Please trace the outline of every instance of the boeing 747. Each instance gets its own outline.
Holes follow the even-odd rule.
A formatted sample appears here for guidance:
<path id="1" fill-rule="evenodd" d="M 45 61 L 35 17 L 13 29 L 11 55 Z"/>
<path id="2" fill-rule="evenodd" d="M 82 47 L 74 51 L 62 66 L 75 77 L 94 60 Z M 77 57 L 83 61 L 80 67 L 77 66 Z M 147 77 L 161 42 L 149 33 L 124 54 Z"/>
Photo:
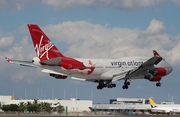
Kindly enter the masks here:
<path id="1" fill-rule="evenodd" d="M 153 82 L 157 82 L 156 86 L 160 87 L 161 85 L 160 80 L 165 76 L 172 72 L 172 68 L 168 62 L 163 58 L 159 55 L 157 51 L 153 50 L 154 56 L 150 57 L 137 56 L 129 57 L 123 57 L 118 59 L 114 59 L 110 58 L 109 59 L 91 58 L 76 58 L 68 57 L 62 54 L 46 35 L 39 27 L 38 25 L 34 24 L 28 24 L 28 26 L 37 56 L 32 59 L 32 61 L 12 60 L 6 57 L 7 61 L 10 63 L 15 63 L 19 64 L 23 66 L 38 67 L 42 68 L 42 72 L 48 73 L 49 75 L 58 79 L 66 79 L 69 75 L 73 79 L 93 82 L 98 83 L 97 89 L 110 88 L 116 87 L 115 81 L 124 80 L 124 84 L 122 88 L 127 90 L 130 84 L 130 80 L 135 79 L 145 79 Z"/>

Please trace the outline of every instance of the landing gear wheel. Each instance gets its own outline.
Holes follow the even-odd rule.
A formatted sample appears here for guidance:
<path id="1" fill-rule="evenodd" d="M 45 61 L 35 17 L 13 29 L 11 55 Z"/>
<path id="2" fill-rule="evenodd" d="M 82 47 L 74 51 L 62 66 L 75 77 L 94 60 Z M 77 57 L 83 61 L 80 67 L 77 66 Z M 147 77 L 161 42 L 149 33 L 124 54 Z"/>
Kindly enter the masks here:
<path id="1" fill-rule="evenodd" d="M 128 89 L 128 87 L 130 84 L 129 80 L 128 82 L 127 80 L 128 79 L 126 79 L 123 86 L 121 87 L 124 89 Z"/>
<path id="2" fill-rule="evenodd" d="M 122 88 L 124 89 L 128 89 L 128 85 L 123 85 Z"/>
<path id="3" fill-rule="evenodd" d="M 127 83 L 126 81 L 126 85 L 130 85 L 130 84 L 129 80 Z"/>
<path id="4" fill-rule="evenodd" d="M 161 83 L 159 82 L 155 84 L 157 85 L 155 86 L 160 87 L 161 85 Z"/>
<path id="5" fill-rule="evenodd" d="M 110 84 L 108 84 L 108 88 L 112 88 L 112 85 Z"/>
<path id="6" fill-rule="evenodd" d="M 99 85 L 98 84 L 97 89 L 100 89 Z"/>
<path id="7" fill-rule="evenodd" d="M 102 89 L 104 87 L 102 85 L 98 85 L 97 88 L 98 89 Z"/>
<path id="8" fill-rule="evenodd" d="M 116 87 L 116 84 L 112 84 L 113 87 Z"/>
<path id="9" fill-rule="evenodd" d="M 113 88 L 116 87 L 116 84 L 111 82 L 102 82 L 104 81 L 98 83 L 100 84 L 97 86 L 97 89 L 109 88 Z"/>

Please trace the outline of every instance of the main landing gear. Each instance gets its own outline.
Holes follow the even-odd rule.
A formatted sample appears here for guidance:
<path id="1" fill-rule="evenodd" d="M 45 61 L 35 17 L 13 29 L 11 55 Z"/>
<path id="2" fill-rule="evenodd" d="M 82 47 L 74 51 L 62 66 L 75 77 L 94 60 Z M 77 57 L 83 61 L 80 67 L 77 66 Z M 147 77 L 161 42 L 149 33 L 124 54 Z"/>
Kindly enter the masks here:
<path id="1" fill-rule="evenodd" d="M 128 89 L 128 87 L 130 84 L 130 82 L 126 80 L 125 79 L 124 85 L 121 87 L 124 89 Z"/>
<path id="2" fill-rule="evenodd" d="M 111 82 L 109 83 L 99 82 L 99 86 L 98 84 L 97 89 L 109 88 L 113 88 L 116 87 L 116 84 L 115 84 Z"/>

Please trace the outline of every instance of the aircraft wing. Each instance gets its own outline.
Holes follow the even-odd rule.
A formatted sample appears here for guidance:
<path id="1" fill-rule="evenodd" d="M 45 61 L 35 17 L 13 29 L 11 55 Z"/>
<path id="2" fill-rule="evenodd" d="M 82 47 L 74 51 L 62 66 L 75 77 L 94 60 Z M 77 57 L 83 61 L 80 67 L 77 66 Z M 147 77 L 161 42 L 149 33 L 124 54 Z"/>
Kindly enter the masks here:
<path id="1" fill-rule="evenodd" d="M 34 65 L 32 61 L 28 61 L 16 60 L 11 60 L 10 58 L 6 57 L 5 58 L 9 64 L 10 63 L 19 64 L 19 65 L 29 67 L 39 67 L 35 65 Z"/>
<path id="2" fill-rule="evenodd" d="M 145 76 L 142 74 L 144 71 L 144 75 L 146 72 L 146 71 L 154 67 L 154 65 L 157 65 L 163 58 L 159 56 L 153 56 L 153 57 L 149 59 L 138 67 L 128 71 L 118 74 L 114 74 L 113 77 L 112 81 L 115 81 L 125 79 L 133 79 L 130 77 L 138 77 Z"/>
<path id="3" fill-rule="evenodd" d="M 43 69 L 41 72 L 52 74 L 62 75 L 63 76 L 68 76 L 65 74 L 63 74 L 49 69 Z"/>
<path id="4" fill-rule="evenodd" d="M 78 77 L 71 77 L 71 79 L 82 81 L 88 81 L 86 79 L 76 78 Z M 91 81 L 94 82 L 94 80 Z"/>
<path id="5" fill-rule="evenodd" d="M 75 77 L 71 77 L 71 79 L 76 80 L 83 81 L 94 82 L 98 82 L 98 80 L 92 79 L 84 79 Z"/>

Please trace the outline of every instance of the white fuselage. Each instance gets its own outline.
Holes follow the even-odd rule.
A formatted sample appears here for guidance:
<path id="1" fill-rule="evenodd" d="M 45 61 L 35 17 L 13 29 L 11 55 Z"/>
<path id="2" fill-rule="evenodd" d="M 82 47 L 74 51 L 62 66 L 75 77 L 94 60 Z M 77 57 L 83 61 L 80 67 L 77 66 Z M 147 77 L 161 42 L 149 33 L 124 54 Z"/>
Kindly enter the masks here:
<path id="1" fill-rule="evenodd" d="M 125 58 L 115 59 L 91 59 L 77 58 L 73 58 L 83 63 L 84 67 L 85 66 L 87 67 L 84 69 L 80 69 L 80 67 L 78 68 L 79 67 L 72 69 L 66 69 L 61 66 L 54 66 L 44 65 L 40 65 L 41 68 L 45 69 L 49 69 L 56 72 L 61 73 L 65 75 L 80 78 L 90 80 L 94 79 L 105 80 L 109 80 L 113 78 L 113 74 L 117 74 L 126 72 L 133 69 L 137 68 L 143 63 L 149 59 L 149 57 L 123 57 Z M 162 67 L 166 69 L 167 71 L 172 67 L 164 60 L 162 60 L 159 64 L 154 67 Z M 69 67 L 71 67 L 71 64 L 69 64 Z M 133 77 L 136 78 L 141 78 L 139 77 Z"/>
<path id="2" fill-rule="evenodd" d="M 161 107 L 157 106 L 159 107 L 151 108 L 152 113 L 153 112 L 157 112 L 168 113 L 172 112 L 176 113 L 180 113 L 180 108 L 174 107 Z"/>

